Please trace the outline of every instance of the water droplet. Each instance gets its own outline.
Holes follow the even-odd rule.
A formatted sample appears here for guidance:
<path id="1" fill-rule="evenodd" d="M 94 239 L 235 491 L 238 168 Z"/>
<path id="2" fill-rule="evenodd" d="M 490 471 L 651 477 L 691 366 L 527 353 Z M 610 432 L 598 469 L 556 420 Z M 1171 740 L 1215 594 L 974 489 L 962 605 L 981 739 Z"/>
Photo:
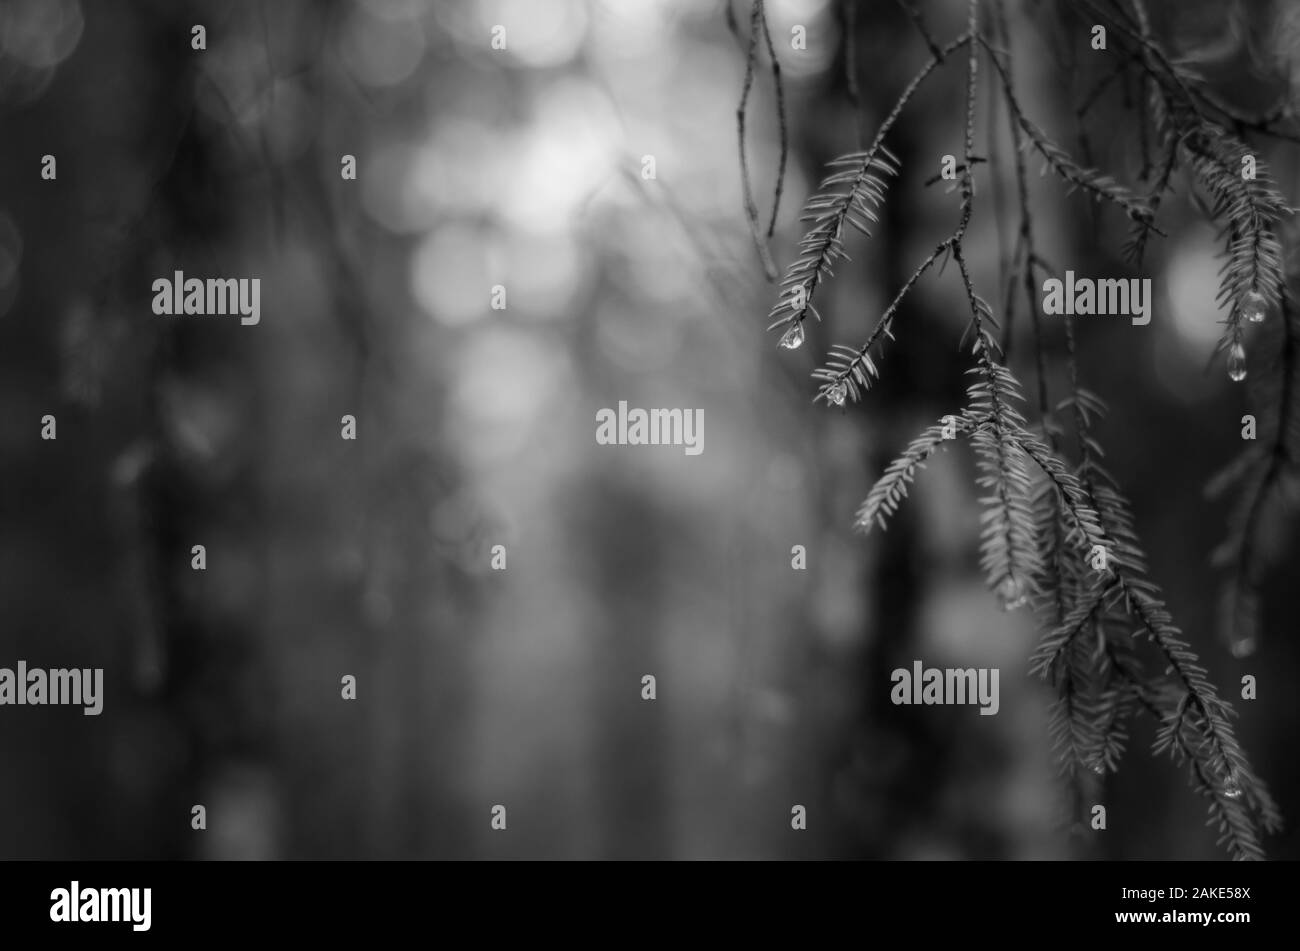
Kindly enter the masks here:
<path id="1" fill-rule="evenodd" d="M 1238 659 L 1242 659 L 1253 655 L 1257 647 L 1257 642 L 1254 636 L 1248 634 L 1244 635 L 1235 636 L 1230 643 L 1230 651 L 1233 657 Z"/>
<path id="2" fill-rule="evenodd" d="M 783 335 L 778 343 L 782 348 L 792 350 L 799 348 L 804 341 L 804 332 L 801 321 L 795 321 Z"/>
<path id="3" fill-rule="evenodd" d="M 1242 789 L 1234 780 L 1230 779 L 1225 783 L 1223 790 L 1223 795 L 1227 798 L 1236 800 L 1242 796 Z"/>
<path id="4" fill-rule="evenodd" d="M 1103 760 L 1099 757 L 1093 757 L 1089 762 L 1089 767 L 1093 773 L 1100 775 L 1105 774 L 1105 766 Z"/>
<path id="5" fill-rule="evenodd" d="M 1267 310 L 1267 301 L 1263 295 L 1253 290 L 1243 296 L 1240 308 L 1247 321 L 1254 323 L 1264 322 Z"/>
<path id="6" fill-rule="evenodd" d="M 1012 577 L 1008 577 L 998 586 L 997 593 L 1002 603 L 1003 610 L 1010 612 L 1018 609 L 1026 604 L 1028 600 L 1019 581 Z"/>
<path id="7" fill-rule="evenodd" d="M 1241 343 L 1234 343 L 1230 348 L 1227 361 L 1229 378 L 1236 383 L 1244 380 L 1247 374 L 1246 363 L 1246 356 L 1244 348 Z"/>
<path id="8" fill-rule="evenodd" d="M 847 396 L 847 384 L 843 381 L 838 381 L 830 386 L 825 393 L 829 402 L 836 406 L 843 406 Z"/>

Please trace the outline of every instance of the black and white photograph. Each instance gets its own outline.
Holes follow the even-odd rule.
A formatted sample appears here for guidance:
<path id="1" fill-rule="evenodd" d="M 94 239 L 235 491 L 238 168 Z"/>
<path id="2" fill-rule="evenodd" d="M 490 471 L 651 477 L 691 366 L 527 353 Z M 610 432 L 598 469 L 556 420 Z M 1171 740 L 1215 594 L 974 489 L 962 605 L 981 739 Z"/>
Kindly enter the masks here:
<path id="1" fill-rule="evenodd" d="M 1064 927 L 1232 941 L 1278 926 L 1286 905 L 1233 862 L 1300 859 L 1299 654 L 1292 596 L 1300 568 L 1300 1 L 1281 0 L 0 0 L 0 862 L 27 892 L 0 892 L 0 919 L 74 941 L 202 934 L 175 891 L 195 875 L 224 914 L 290 874 L 366 917 L 386 876 L 460 876 L 441 863 L 489 864 L 517 886 L 634 877 L 629 863 L 682 863 L 717 888 L 799 862 L 846 886 L 879 880 L 871 912 L 916 901 L 917 868 L 965 867 L 964 888 L 1046 897 L 1052 875 L 1090 876 Z M 1031 927 L 1008 910 L 1004 934 Z"/>

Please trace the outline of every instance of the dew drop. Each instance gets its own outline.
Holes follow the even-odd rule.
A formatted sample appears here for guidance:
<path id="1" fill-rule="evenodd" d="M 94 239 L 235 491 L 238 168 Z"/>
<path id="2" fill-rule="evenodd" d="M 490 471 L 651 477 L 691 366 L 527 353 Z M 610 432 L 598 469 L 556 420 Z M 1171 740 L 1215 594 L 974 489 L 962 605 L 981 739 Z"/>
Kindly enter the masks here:
<path id="1" fill-rule="evenodd" d="M 1234 780 L 1230 779 L 1225 783 L 1223 790 L 1223 795 L 1227 798 L 1235 800 L 1242 796 L 1242 789 Z"/>
<path id="2" fill-rule="evenodd" d="M 1019 581 L 1009 576 L 998 586 L 997 593 L 1002 603 L 1003 610 L 1008 612 L 1016 610 L 1024 606 L 1029 601 Z"/>
<path id="3" fill-rule="evenodd" d="M 1101 775 L 1105 774 L 1105 767 L 1103 762 L 1100 757 L 1095 757 L 1089 761 L 1089 767 L 1093 773 Z"/>
<path id="4" fill-rule="evenodd" d="M 829 402 L 836 406 L 844 406 L 847 395 L 847 384 L 843 381 L 838 381 L 830 386 L 827 390 L 826 395 Z"/>
<path id="5" fill-rule="evenodd" d="M 787 330 L 780 339 L 779 344 L 781 348 L 792 350 L 799 348 L 804 341 L 804 332 L 801 321 L 796 321 Z"/>
<path id="6" fill-rule="evenodd" d="M 1263 295 L 1253 290 L 1243 296 L 1240 308 L 1247 321 L 1254 323 L 1264 322 L 1267 310 L 1267 301 Z"/>
<path id="7" fill-rule="evenodd" d="M 1244 380 L 1247 374 L 1246 361 L 1246 356 L 1244 348 L 1241 343 L 1233 343 L 1230 349 L 1227 362 L 1229 379 L 1237 383 Z"/>

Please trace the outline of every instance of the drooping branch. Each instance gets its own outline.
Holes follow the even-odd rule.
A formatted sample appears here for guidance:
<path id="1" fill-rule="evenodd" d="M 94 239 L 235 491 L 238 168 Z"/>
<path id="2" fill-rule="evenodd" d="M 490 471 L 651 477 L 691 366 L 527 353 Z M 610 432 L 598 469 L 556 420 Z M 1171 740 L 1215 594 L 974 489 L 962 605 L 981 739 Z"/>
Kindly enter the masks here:
<path id="1" fill-rule="evenodd" d="M 1229 225 L 1229 270 L 1247 275 L 1251 288 L 1270 277 L 1273 261 L 1272 222 L 1287 210 L 1265 172 L 1260 185 L 1231 183 L 1221 177 L 1241 154 L 1231 136 L 1206 118 L 1214 109 L 1190 70 L 1172 64 L 1152 38 L 1140 0 L 1132 17 L 1120 6 L 1125 61 L 1091 91 L 1075 113 L 1083 117 L 1119 77 L 1126 99 L 1136 75 L 1142 121 L 1151 121 L 1161 153 L 1153 167 L 1143 134 L 1143 195 L 1056 146 L 1024 112 L 1017 97 L 1001 0 L 992 0 L 993 42 L 979 31 L 979 0 L 969 0 L 967 33 L 937 51 L 919 14 L 912 19 L 935 55 L 902 93 L 868 147 L 831 163 L 836 170 L 809 200 L 805 220 L 812 221 L 770 316 L 786 347 L 799 346 L 815 293 L 844 255 L 846 225 L 867 233 L 898 164 L 883 142 L 919 85 L 957 48 L 968 43 L 960 213 L 952 233 L 933 247 L 902 284 L 861 346 L 833 345 L 825 365 L 814 370 L 819 399 L 835 406 L 862 399 L 880 373 L 877 361 L 902 303 L 935 263 L 954 259 L 971 313 L 965 333 L 976 359 L 966 408 L 923 431 L 885 471 L 858 510 L 856 524 L 862 531 L 885 527 L 924 464 L 947 440 L 965 436 L 976 453 L 981 493 L 981 568 L 1008 609 L 1031 601 L 1047 622 L 1030 666 L 1059 690 L 1048 730 L 1066 773 L 1078 782 L 1114 770 L 1126 746 L 1130 719 L 1144 710 L 1158 720 L 1155 754 L 1167 752 L 1187 766 L 1193 787 L 1210 798 L 1210 814 L 1234 858 L 1261 858 L 1260 832 L 1273 829 L 1280 818 L 1266 788 L 1255 776 L 1230 726 L 1231 705 L 1220 697 L 1150 578 L 1127 501 L 1101 464 L 1102 450 L 1090 432 L 1105 406 L 1080 386 L 1073 322 L 1064 322 L 1069 394 L 1054 410 L 1049 407 L 1047 344 L 1036 302 L 1035 270 L 1048 267 L 1036 247 L 1025 165 L 1025 153 L 1034 150 L 1069 188 L 1117 205 L 1135 222 L 1128 246 L 1139 258 L 1150 232 L 1162 234 L 1154 215 L 1178 167 L 1191 167 L 1194 178 L 1216 201 L 1210 215 Z M 1040 423 L 1032 428 L 1020 411 L 1020 387 L 994 334 L 999 322 L 974 285 L 964 243 L 974 210 L 975 165 L 985 160 L 973 154 L 980 47 L 997 77 L 993 90 L 1006 104 L 1013 144 L 1020 222 L 1006 282 L 1021 281 L 1034 328 Z M 1158 665 L 1155 673 L 1146 669 L 1131 637 L 1136 623 Z M 1066 462 L 1058 443 L 1070 423 L 1077 441 L 1078 465 Z M 1232 297 L 1249 293 L 1241 279 L 1230 276 Z"/>
<path id="2" fill-rule="evenodd" d="M 802 341 L 802 324 L 810 312 L 819 319 L 814 306 L 814 299 L 819 286 L 832 275 L 835 263 L 845 257 L 844 238 L 847 225 L 869 236 L 869 223 L 878 220 L 874 210 L 883 201 L 886 184 L 881 175 L 896 175 L 898 170 L 897 160 L 884 145 L 884 139 L 922 83 L 948 55 L 970 42 L 972 34 L 966 33 L 949 43 L 923 67 L 905 88 L 878 130 L 870 146 L 863 152 L 849 154 L 831 164 L 842 169 L 827 178 L 807 203 L 803 220 L 814 223 L 801 241 L 799 257 L 791 264 L 782 283 L 780 297 L 769 313 L 769 330 L 786 326 L 783 338 L 787 345 L 799 346 L 794 340 Z"/>

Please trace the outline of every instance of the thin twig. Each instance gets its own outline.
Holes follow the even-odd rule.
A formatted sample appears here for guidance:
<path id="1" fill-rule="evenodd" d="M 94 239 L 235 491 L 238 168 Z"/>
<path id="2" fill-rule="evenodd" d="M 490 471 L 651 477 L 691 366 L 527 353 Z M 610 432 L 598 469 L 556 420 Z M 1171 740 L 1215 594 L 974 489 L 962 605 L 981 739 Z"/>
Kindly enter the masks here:
<path id="1" fill-rule="evenodd" d="M 775 90 L 780 147 L 773 205 L 767 233 L 769 239 L 773 236 L 783 192 L 789 147 L 783 82 L 781 76 L 780 66 L 767 21 L 764 0 L 756 0 L 759 21 L 770 60 Z M 776 276 L 774 267 L 772 281 Z"/>
<path id="2" fill-rule="evenodd" d="M 755 0 L 751 11 L 750 30 L 746 62 L 746 69 L 740 102 L 737 111 L 739 153 L 743 194 L 745 210 L 751 233 L 766 279 L 774 283 L 779 275 L 762 232 L 757 207 L 754 200 L 746 148 L 745 119 L 748 98 L 753 84 L 763 0 Z"/>
<path id="3" fill-rule="evenodd" d="M 941 55 L 928 61 L 903 90 L 890 112 L 882 122 L 871 144 L 855 163 L 857 171 L 852 181 L 837 202 L 834 210 L 818 215 L 819 226 L 814 240 L 805 239 L 801 246 L 802 254 L 787 272 L 785 284 L 797 284 L 804 288 L 802 307 L 796 309 L 784 295 L 769 315 L 774 319 L 769 329 L 795 322 L 803 323 L 812 308 L 816 290 L 828 274 L 833 263 L 841 254 L 839 240 L 854 204 L 853 198 L 876 166 L 882 151 L 889 153 L 884 147 L 884 140 L 921 84 L 949 54 L 971 42 L 972 36 L 968 31 L 939 50 Z M 798 276 L 805 273 L 809 275 L 805 281 L 798 281 Z M 777 318 L 783 311 L 788 311 L 787 316 Z"/>
<path id="4" fill-rule="evenodd" d="M 932 55 L 941 59 L 941 50 L 927 26 L 921 13 L 910 0 L 898 0 L 898 4 L 907 14 L 926 43 Z"/>

